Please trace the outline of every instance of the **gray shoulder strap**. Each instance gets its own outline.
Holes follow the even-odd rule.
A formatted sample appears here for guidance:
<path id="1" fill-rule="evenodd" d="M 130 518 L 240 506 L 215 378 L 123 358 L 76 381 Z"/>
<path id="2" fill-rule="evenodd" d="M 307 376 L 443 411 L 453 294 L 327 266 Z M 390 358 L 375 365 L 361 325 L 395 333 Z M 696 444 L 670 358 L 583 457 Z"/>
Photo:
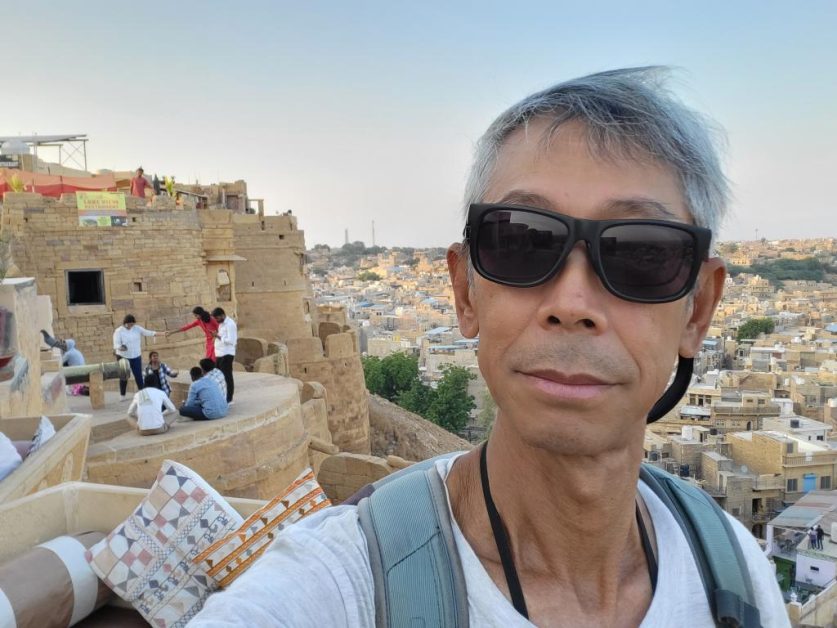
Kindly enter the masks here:
<path id="1" fill-rule="evenodd" d="M 651 465 L 643 464 L 640 471 L 640 477 L 655 493 L 672 513 L 687 538 L 699 569 L 709 603 L 718 626 L 749 628 L 759 628 L 761 623 L 747 564 L 735 533 L 725 513 L 711 497 L 699 488 Z"/>
<path id="2" fill-rule="evenodd" d="M 357 504 L 360 524 L 366 537 L 375 590 L 376 624 L 378 628 L 408 626 L 465 628 L 469 625 L 467 594 L 463 572 L 453 535 L 445 488 L 437 471 L 431 464 L 429 468 L 420 468 L 383 483 Z"/>

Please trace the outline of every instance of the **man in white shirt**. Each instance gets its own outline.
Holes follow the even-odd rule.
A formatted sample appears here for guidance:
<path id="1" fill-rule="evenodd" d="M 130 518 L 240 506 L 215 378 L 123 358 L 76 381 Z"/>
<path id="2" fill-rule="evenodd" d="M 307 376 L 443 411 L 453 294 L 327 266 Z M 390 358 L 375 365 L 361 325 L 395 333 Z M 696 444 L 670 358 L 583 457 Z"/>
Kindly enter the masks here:
<path id="1" fill-rule="evenodd" d="M 136 324 L 136 319 L 133 314 L 127 314 L 123 320 L 123 324 L 114 331 L 113 338 L 113 351 L 120 358 L 128 359 L 138 390 L 143 389 L 143 379 L 141 358 L 142 350 L 142 336 L 155 336 L 158 332 L 145 329 L 141 326 Z M 120 379 L 119 385 L 121 400 L 125 402 L 128 382 Z"/>
<path id="2" fill-rule="evenodd" d="M 639 478 L 646 424 L 672 408 L 688 387 L 692 365 L 720 300 L 726 275 L 723 261 L 712 253 L 711 242 L 728 202 L 728 189 L 712 139 L 701 116 L 673 98 L 663 85 L 661 68 L 635 68 L 600 73 L 561 83 L 524 99 L 499 116 L 479 141 L 466 192 L 464 241 L 449 246 L 447 257 L 460 331 L 467 338 L 479 338 L 479 367 L 498 409 L 488 443 L 435 466 L 446 490 L 456 551 L 462 565 L 470 626 L 713 627 L 735 604 L 723 607 L 704 592 L 700 572 L 685 534 L 664 502 Z M 224 592 L 211 596 L 191 628 L 242 626 L 375 626 L 377 598 L 367 544 L 354 505 L 323 510 L 282 532 L 268 552 Z M 790 626 L 773 570 L 752 535 L 736 520 L 722 513 L 731 527 L 754 592 L 745 616 L 764 628 Z M 424 561 L 425 570 L 405 580 L 431 591 L 441 587 L 437 564 Z M 396 522 L 397 511 L 379 535 L 404 535 L 402 546 L 413 549 L 411 521 Z M 673 363 L 678 362 L 678 374 L 669 386 Z"/>
<path id="3" fill-rule="evenodd" d="M 216 366 L 224 375 L 226 383 L 226 396 L 228 404 L 232 404 L 234 393 L 233 364 L 235 356 L 237 340 L 237 327 L 235 322 L 227 316 L 222 308 L 216 307 L 211 314 L 219 325 L 215 338 L 214 345 L 216 357 Z"/>
<path id="4" fill-rule="evenodd" d="M 153 387 L 152 374 L 145 377 L 145 386 L 135 394 L 128 410 L 128 422 L 137 429 L 140 435 L 152 435 L 166 433 L 177 418 L 177 409 L 164 391 Z"/>

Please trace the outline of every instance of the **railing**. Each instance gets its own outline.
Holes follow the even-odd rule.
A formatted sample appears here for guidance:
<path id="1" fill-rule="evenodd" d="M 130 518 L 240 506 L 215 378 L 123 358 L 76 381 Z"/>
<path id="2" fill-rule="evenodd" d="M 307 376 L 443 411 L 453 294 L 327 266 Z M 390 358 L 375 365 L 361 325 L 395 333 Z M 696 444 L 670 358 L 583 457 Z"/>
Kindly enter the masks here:
<path id="1" fill-rule="evenodd" d="M 785 481 L 782 475 L 776 476 L 758 476 L 755 480 L 753 488 L 755 490 L 783 490 L 785 486 Z"/>
<path id="2" fill-rule="evenodd" d="M 806 466 L 834 464 L 837 460 L 833 451 L 824 451 L 820 452 L 785 454 L 783 457 L 783 466 Z"/>

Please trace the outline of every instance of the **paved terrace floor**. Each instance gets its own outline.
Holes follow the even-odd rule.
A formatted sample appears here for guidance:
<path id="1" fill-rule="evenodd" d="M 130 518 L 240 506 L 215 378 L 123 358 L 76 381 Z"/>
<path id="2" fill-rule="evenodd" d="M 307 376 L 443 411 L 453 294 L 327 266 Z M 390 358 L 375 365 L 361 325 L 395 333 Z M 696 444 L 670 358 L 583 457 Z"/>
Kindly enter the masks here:
<path id="1" fill-rule="evenodd" d="M 288 397 L 296 395 L 298 390 L 295 380 L 269 374 L 259 373 L 235 372 L 235 403 L 230 407 L 228 416 L 215 421 L 227 421 L 257 416 L 272 408 L 286 403 Z M 119 439 L 122 445 L 139 444 L 144 443 L 151 437 L 139 436 L 126 420 L 127 413 L 133 394 L 129 388 L 126 401 L 122 401 L 117 391 L 105 391 L 105 407 L 97 410 L 92 409 L 89 398 L 85 396 L 68 396 L 70 412 L 92 415 L 91 447 L 97 443 L 113 439 L 118 436 L 130 433 L 130 438 Z M 185 431 L 200 429 L 200 425 L 211 422 L 194 421 L 185 417 L 179 417 L 169 433 L 181 433 Z M 170 380 L 176 385 L 183 385 L 189 381 L 187 373 L 185 381 L 182 375 L 176 380 Z"/>
<path id="2" fill-rule="evenodd" d="M 308 464 L 307 438 L 302 419 L 297 380 L 270 374 L 236 372 L 235 403 L 226 417 L 209 421 L 193 421 L 182 416 L 165 435 L 140 436 L 124 419 L 130 402 L 121 402 L 116 393 L 107 394 L 105 409 L 92 411 L 86 398 L 73 398 L 72 410 L 93 414 L 96 436 L 87 453 L 87 479 L 93 482 L 141 487 L 150 487 L 164 459 L 176 460 L 195 470 L 223 494 L 264 499 L 276 495 Z"/>

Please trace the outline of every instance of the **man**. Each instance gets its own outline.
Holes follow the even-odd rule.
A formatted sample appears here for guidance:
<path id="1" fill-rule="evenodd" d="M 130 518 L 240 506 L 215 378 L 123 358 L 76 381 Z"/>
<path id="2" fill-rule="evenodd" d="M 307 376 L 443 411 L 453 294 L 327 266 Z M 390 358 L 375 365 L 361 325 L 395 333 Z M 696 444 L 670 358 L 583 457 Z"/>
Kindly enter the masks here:
<path id="1" fill-rule="evenodd" d="M 727 185 L 702 118 L 673 99 L 661 86 L 659 68 L 605 72 L 563 83 L 527 98 L 503 113 L 480 139 L 466 194 L 466 241 L 450 246 L 447 256 L 461 333 L 480 339 L 479 366 L 499 410 L 487 445 L 434 465 L 447 493 L 439 502 L 451 510 L 455 552 L 462 567 L 470 626 L 715 626 L 712 612 L 689 541 L 664 502 L 638 478 L 647 418 L 665 391 L 676 358 L 684 365 L 698 352 L 721 294 L 725 276 L 723 261 L 709 255 L 711 229 L 717 229 L 727 198 Z M 212 597 L 191 625 L 199 628 L 229 626 L 376 625 L 376 594 L 367 543 L 354 505 L 327 509 L 285 530 L 260 561 L 222 593 Z M 735 519 L 727 518 L 751 578 L 762 627 L 790 626 L 772 570 L 752 536 Z M 412 595 L 422 597 L 441 579 L 431 569 L 428 584 Z M 409 544 L 410 520 L 397 528 Z"/>
<path id="2" fill-rule="evenodd" d="M 227 395 L 226 380 L 224 375 L 216 366 L 215 362 L 208 358 L 204 358 L 199 361 L 199 365 L 202 371 L 204 376 L 216 383 L 221 391 L 223 395 L 226 399 Z"/>
<path id="3" fill-rule="evenodd" d="M 136 319 L 133 314 L 127 314 L 123 319 L 123 324 L 114 331 L 113 338 L 113 349 L 117 357 L 127 359 L 134 376 L 138 391 L 143 388 L 143 375 L 141 359 L 142 345 L 142 337 L 155 336 L 158 332 L 146 329 L 136 324 Z M 120 379 L 119 385 L 121 401 L 126 401 L 127 381 Z"/>
<path id="4" fill-rule="evenodd" d="M 164 391 L 153 387 L 152 376 L 146 375 L 143 389 L 136 393 L 128 410 L 128 422 L 144 436 L 166 433 L 177 418 L 177 409 Z"/>
<path id="5" fill-rule="evenodd" d="M 136 170 L 135 178 L 134 176 L 131 180 L 131 195 L 136 197 L 145 198 L 145 191 L 149 184 L 147 180 L 144 176 L 144 169 L 141 167 Z"/>
<path id="6" fill-rule="evenodd" d="M 222 418 L 228 414 L 228 404 L 218 385 L 210 379 L 204 376 L 201 367 L 194 367 L 189 370 L 192 381 L 185 404 L 180 407 L 180 415 L 197 420 L 210 420 Z"/>
<path id="7" fill-rule="evenodd" d="M 233 366 L 235 355 L 237 339 L 237 327 L 234 321 L 226 315 L 222 308 L 216 307 L 211 314 L 219 326 L 217 332 L 214 332 L 215 339 L 214 344 L 217 366 L 224 375 L 226 383 L 226 398 L 228 403 L 232 404 L 234 393 Z"/>

